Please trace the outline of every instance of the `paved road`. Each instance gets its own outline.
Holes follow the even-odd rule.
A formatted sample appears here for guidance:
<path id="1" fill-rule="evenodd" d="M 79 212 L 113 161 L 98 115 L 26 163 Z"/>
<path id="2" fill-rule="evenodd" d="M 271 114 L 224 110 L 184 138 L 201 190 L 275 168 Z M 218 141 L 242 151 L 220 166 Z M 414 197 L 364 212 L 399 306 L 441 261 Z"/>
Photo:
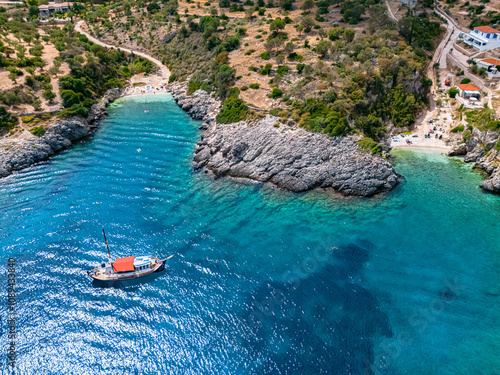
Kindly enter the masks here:
<path id="1" fill-rule="evenodd" d="M 446 57 L 450 52 L 462 31 L 459 27 L 455 20 L 443 11 L 439 7 L 435 7 L 435 11 L 446 20 L 447 24 L 447 33 L 445 38 L 442 43 L 442 46 L 439 57 L 440 69 L 446 69 L 447 67 Z M 444 40 L 447 40 L 445 44 L 443 44 Z M 468 30 L 466 31 L 465 30 L 462 32 L 469 32 Z"/>
<path id="2" fill-rule="evenodd" d="M 448 40 L 440 52 L 439 62 L 440 64 L 440 69 L 447 69 L 447 63 L 446 59 L 447 55 L 454 57 L 462 66 L 463 71 L 468 73 L 468 67 L 467 60 L 471 58 L 454 49 L 451 51 L 461 32 L 467 33 L 471 30 L 460 28 L 456 21 L 441 9 L 437 7 L 435 9 L 437 13 L 447 20 L 448 33 L 447 34 Z M 493 91 L 488 88 L 483 80 L 475 75 L 469 74 L 465 74 L 474 82 L 475 81 L 481 83 L 484 87 L 484 91 L 486 91 L 488 95 L 487 100 L 489 106 L 492 107 L 491 99 L 494 95 Z M 452 31 L 451 35 L 448 35 L 451 29 Z"/>
<path id="3" fill-rule="evenodd" d="M 77 22 L 75 26 L 75 30 L 80 33 L 86 36 L 90 40 L 96 44 L 104 47 L 111 48 L 115 48 L 122 51 L 129 53 L 133 53 L 138 56 L 142 57 L 152 62 L 160 68 L 160 71 L 163 78 L 168 79 L 170 76 L 170 72 L 168 68 L 155 58 L 143 52 L 135 51 L 125 48 L 107 44 L 103 42 L 92 36 L 85 31 L 81 28 L 84 22 L 82 19 L 81 21 Z"/>

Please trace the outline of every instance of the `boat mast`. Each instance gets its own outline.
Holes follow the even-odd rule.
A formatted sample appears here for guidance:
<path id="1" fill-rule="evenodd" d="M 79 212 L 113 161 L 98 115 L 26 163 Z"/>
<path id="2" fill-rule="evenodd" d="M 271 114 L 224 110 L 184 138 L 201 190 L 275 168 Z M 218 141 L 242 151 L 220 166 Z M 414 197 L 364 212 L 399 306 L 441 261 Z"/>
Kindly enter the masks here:
<path id="1" fill-rule="evenodd" d="M 106 247 L 107 249 L 110 262 L 111 265 L 111 257 L 110 252 L 107 241 L 104 229 L 103 227 L 103 233 L 105 241 Z"/>

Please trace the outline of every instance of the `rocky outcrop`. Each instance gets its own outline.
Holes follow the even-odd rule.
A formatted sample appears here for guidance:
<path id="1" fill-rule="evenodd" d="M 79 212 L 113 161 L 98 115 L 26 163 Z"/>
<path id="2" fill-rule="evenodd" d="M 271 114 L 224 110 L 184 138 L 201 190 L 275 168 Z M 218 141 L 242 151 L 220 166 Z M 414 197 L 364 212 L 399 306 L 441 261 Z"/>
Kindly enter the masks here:
<path id="1" fill-rule="evenodd" d="M 278 119 L 270 116 L 260 120 L 227 124 L 217 124 L 215 119 L 220 109 L 221 103 L 203 90 L 198 90 L 191 95 L 187 95 L 186 84 L 177 83 L 170 86 L 170 91 L 178 105 L 194 119 L 203 120 L 200 129 L 206 130 L 197 144 L 193 164 L 195 170 L 203 169 L 212 172 L 215 177 L 227 176 L 271 183 L 281 188 L 294 192 L 301 192 L 317 188 L 331 188 L 345 195 L 368 196 L 391 190 L 399 183 L 399 176 L 389 162 L 381 157 L 362 152 L 356 143 L 361 137 L 332 137 L 299 129 L 293 129 L 285 125 L 275 126 Z"/>
<path id="2" fill-rule="evenodd" d="M 14 139 L 4 139 L 0 140 L 0 176 L 4 177 L 10 174 L 14 171 L 25 168 L 37 162 L 48 158 L 61 150 L 70 146 L 72 142 L 87 136 L 91 131 L 91 126 L 86 120 L 79 118 L 74 118 L 65 120 L 58 120 L 49 127 L 44 135 L 40 137 L 34 135 L 26 131 L 19 137 Z"/>
<path id="3" fill-rule="evenodd" d="M 87 118 L 87 123 L 92 124 L 96 123 L 107 115 L 107 106 L 114 101 L 122 96 L 124 91 L 118 88 L 114 88 L 107 91 L 104 95 L 99 101 L 99 102 L 93 105 L 90 110 L 89 114 Z"/>
<path id="4" fill-rule="evenodd" d="M 4 177 L 9 175 L 13 172 L 30 166 L 37 162 L 44 160 L 64 149 L 70 147 L 72 143 L 92 134 L 97 128 L 97 123 L 107 115 L 106 106 L 111 102 L 121 96 L 121 90 L 117 89 L 113 89 L 108 91 L 98 103 L 92 106 L 88 117 L 85 119 L 78 117 L 66 119 L 59 119 L 46 126 L 46 130 L 45 134 L 39 137 L 34 135 L 25 130 L 21 135 L 14 138 L 4 138 L 0 140 L 0 177 Z"/>
<path id="5" fill-rule="evenodd" d="M 187 83 L 176 83 L 170 86 L 170 91 L 178 105 L 194 119 L 203 120 L 200 129 L 206 130 L 197 144 L 193 164 L 195 170 L 203 169 L 212 172 L 215 177 L 227 176 L 271 183 L 281 188 L 294 192 L 301 192 L 317 188 L 331 188 L 345 195 L 368 196 L 391 190 L 398 184 L 400 176 L 395 172 L 393 166 L 382 157 L 362 152 L 356 143 L 361 137 L 332 137 L 282 125 L 276 128 L 277 118 L 269 116 L 264 119 L 230 124 L 217 124 L 215 119 L 220 109 L 221 103 L 203 90 L 198 90 L 191 95 L 187 95 Z"/>
<path id="6" fill-rule="evenodd" d="M 467 154 L 467 148 L 465 143 L 461 143 L 463 144 L 456 145 L 452 150 L 448 152 L 448 156 L 463 156 Z"/>
<path id="7" fill-rule="evenodd" d="M 491 176 L 490 178 L 484 181 L 480 186 L 484 190 L 499 194 L 500 194 L 500 151 L 494 149 L 498 141 L 499 137 L 498 133 L 493 131 L 486 131 L 482 132 L 475 128 L 472 132 L 472 137 L 462 144 L 455 146 L 453 150 L 449 152 L 448 156 L 464 155 L 464 161 L 468 163 L 474 162 L 474 168 L 482 170 Z"/>
<path id="8" fill-rule="evenodd" d="M 482 156 L 477 158 L 475 161 L 474 167 L 482 170 L 488 174 L 490 178 L 482 182 L 483 183 L 479 186 L 483 189 L 495 193 L 500 193 L 500 151 L 493 149 L 486 151 L 483 148 L 482 152 Z M 482 147 L 479 144 L 473 151 L 473 155 L 481 154 L 477 149 Z"/>
<path id="9" fill-rule="evenodd" d="M 500 194 L 500 175 L 497 170 L 495 174 L 489 179 L 484 181 L 483 182 L 480 186 L 482 189 L 498 194 Z"/>
<path id="10" fill-rule="evenodd" d="M 391 164 L 381 157 L 362 152 L 356 143 L 361 137 L 332 137 L 299 129 L 293 129 L 283 125 L 276 127 L 277 118 L 268 116 L 264 119 L 249 123 L 220 124 L 212 123 L 197 144 L 194 160 L 194 168 L 211 171 L 216 177 L 229 176 L 271 183 L 281 188 L 294 192 L 301 192 L 317 188 L 331 188 L 345 195 L 369 196 L 390 190 L 398 184 L 398 176 Z"/>
<path id="11" fill-rule="evenodd" d="M 206 130 L 209 126 L 215 122 L 215 118 L 219 111 L 221 103 L 205 91 L 200 89 L 196 91 L 191 95 L 187 95 L 187 83 L 176 83 L 171 85 L 169 89 L 178 105 L 194 119 L 203 121 L 202 122 L 200 129 Z"/>

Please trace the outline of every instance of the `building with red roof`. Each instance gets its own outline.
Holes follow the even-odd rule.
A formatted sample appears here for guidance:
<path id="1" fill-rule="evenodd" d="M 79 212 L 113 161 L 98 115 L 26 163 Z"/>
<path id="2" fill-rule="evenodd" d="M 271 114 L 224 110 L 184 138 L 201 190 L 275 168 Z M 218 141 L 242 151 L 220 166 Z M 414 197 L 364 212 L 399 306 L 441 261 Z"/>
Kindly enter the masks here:
<path id="1" fill-rule="evenodd" d="M 481 92 L 479 88 L 473 84 L 458 84 L 459 94 L 457 98 L 466 108 L 474 109 L 475 108 L 481 108 Z"/>
<path id="2" fill-rule="evenodd" d="M 481 51 L 493 49 L 500 47 L 500 31 L 496 29 L 489 26 L 481 26 L 473 28 L 475 29 L 467 34 L 462 34 L 462 38 L 465 43 Z"/>
<path id="3" fill-rule="evenodd" d="M 492 78 L 500 78 L 500 60 L 498 59 L 492 58 L 489 58 L 478 61 L 477 64 L 479 68 L 485 68 L 486 72 L 487 75 Z"/>

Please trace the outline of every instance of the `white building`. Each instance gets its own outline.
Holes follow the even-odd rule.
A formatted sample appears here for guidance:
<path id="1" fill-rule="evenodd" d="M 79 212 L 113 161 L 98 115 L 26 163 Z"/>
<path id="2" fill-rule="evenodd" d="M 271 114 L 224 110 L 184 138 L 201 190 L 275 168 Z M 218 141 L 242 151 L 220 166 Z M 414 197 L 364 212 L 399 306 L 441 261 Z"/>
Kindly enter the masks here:
<path id="1" fill-rule="evenodd" d="M 479 27 L 475 27 L 474 30 L 467 34 L 462 34 L 463 41 L 467 44 L 481 51 L 485 50 L 494 49 L 500 47 L 500 31 L 488 26 L 481 26 Z"/>
<path id="2" fill-rule="evenodd" d="M 500 60 L 492 58 L 487 58 L 489 59 L 484 59 L 477 62 L 478 67 L 480 68 L 484 67 L 486 70 L 487 75 L 490 77 L 500 77 L 500 72 L 498 68 L 499 66 L 500 68 Z"/>

